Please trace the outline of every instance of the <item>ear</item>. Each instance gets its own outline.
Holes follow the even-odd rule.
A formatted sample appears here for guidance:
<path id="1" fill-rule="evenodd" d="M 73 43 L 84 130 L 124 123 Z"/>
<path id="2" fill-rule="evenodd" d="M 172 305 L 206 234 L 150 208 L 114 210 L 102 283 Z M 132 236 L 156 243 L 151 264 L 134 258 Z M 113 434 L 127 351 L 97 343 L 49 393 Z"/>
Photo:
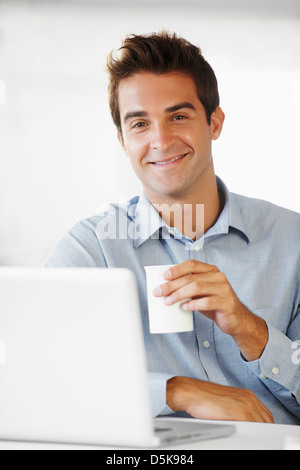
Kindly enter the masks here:
<path id="1" fill-rule="evenodd" d="M 210 123 L 211 136 L 212 140 L 217 140 L 220 135 L 222 131 L 223 124 L 225 119 L 225 115 L 221 108 L 218 106 L 211 116 L 211 125 Z"/>

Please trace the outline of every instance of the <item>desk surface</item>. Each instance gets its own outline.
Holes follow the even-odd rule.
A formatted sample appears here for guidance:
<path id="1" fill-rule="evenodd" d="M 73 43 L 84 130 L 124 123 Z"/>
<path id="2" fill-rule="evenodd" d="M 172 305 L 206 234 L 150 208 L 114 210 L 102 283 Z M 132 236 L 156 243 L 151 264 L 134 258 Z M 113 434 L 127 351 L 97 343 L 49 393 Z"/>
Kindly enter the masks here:
<path id="1" fill-rule="evenodd" d="M 229 437 L 218 439 L 189 443 L 173 446 L 168 446 L 158 449 L 175 450 L 249 450 L 254 450 L 259 449 L 264 450 L 300 450 L 300 426 L 255 423 L 243 422 L 232 422 L 236 427 L 236 433 Z M 99 450 L 103 449 L 112 451 L 119 448 L 107 447 L 63 444 L 10 441 L 0 441 L 0 450 L 86 450 L 90 449 Z"/>

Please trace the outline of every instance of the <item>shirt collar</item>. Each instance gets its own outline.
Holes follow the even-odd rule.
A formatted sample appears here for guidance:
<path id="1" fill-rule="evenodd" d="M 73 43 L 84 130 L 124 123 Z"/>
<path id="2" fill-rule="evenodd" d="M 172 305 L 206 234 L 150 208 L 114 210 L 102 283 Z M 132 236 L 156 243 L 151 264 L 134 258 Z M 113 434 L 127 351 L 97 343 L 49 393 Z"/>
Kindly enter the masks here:
<path id="1" fill-rule="evenodd" d="M 147 198 L 143 191 L 137 200 L 135 197 L 129 205 L 129 214 L 133 224 L 133 235 L 134 247 L 136 248 L 150 238 L 160 239 L 160 232 L 169 234 L 172 230 L 159 215 Z M 249 242 L 250 238 L 241 210 L 234 194 L 230 192 L 222 180 L 217 176 L 218 191 L 224 193 L 224 207 L 216 223 L 205 233 L 204 238 L 223 233 L 228 233 L 232 229 L 238 231 Z"/>
<path id="2" fill-rule="evenodd" d="M 137 202 L 134 207 L 130 207 L 131 211 L 132 220 L 134 224 L 133 229 L 133 233 L 134 247 L 136 248 L 144 242 L 150 238 L 159 238 L 160 229 L 163 227 L 167 228 L 167 225 L 149 201 L 143 191 L 139 197 Z"/>
<path id="3" fill-rule="evenodd" d="M 209 229 L 205 235 L 206 237 L 215 234 L 224 233 L 228 233 L 232 229 L 238 231 L 245 238 L 248 243 L 250 242 L 250 234 L 241 211 L 241 208 L 239 204 L 235 194 L 230 192 L 222 180 L 217 175 L 217 184 L 219 193 L 223 193 L 224 197 L 224 207 L 219 217 L 214 226 Z"/>

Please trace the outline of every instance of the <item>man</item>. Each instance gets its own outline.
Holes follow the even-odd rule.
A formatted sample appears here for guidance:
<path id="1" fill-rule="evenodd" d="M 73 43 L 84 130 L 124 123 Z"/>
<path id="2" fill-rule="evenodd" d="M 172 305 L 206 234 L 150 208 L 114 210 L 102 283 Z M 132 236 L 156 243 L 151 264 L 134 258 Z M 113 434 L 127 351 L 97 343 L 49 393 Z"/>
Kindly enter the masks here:
<path id="1" fill-rule="evenodd" d="M 212 142 L 220 136 L 225 115 L 219 105 L 217 82 L 213 71 L 198 48 L 181 38 L 164 32 L 147 36 L 130 36 L 124 42 L 118 57 L 108 56 L 108 69 L 110 74 L 109 97 L 112 116 L 117 128 L 119 140 L 143 186 L 143 193 L 124 206 L 112 205 L 102 213 L 78 224 L 61 240 L 47 260 L 46 266 L 128 267 L 134 271 L 138 281 L 149 372 L 149 382 L 154 415 L 169 414 L 207 419 L 240 420 L 300 424 L 300 365 L 292 359 L 296 342 L 300 337 L 300 245 L 300 215 L 269 203 L 232 194 L 215 174 L 212 156 Z M 165 282 L 156 288 L 152 295 L 164 297 L 167 305 L 184 300 L 183 309 L 194 311 L 194 331 L 174 334 L 149 334 L 144 265 L 175 265 L 165 273 Z M 204 204 L 204 224 L 197 223 L 197 207 Z"/>

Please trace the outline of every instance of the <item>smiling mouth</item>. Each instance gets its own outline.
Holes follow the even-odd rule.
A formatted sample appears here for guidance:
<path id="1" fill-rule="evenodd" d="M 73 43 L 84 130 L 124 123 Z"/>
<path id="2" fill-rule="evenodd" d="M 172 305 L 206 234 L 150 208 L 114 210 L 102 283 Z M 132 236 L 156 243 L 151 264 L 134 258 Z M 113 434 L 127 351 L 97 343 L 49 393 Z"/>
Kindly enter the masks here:
<path id="1" fill-rule="evenodd" d="M 185 154 L 183 154 L 173 158 L 169 160 L 157 162 L 151 162 L 152 164 L 159 165 L 164 165 L 169 164 L 183 158 L 187 155 L 189 154 L 187 153 Z"/>

